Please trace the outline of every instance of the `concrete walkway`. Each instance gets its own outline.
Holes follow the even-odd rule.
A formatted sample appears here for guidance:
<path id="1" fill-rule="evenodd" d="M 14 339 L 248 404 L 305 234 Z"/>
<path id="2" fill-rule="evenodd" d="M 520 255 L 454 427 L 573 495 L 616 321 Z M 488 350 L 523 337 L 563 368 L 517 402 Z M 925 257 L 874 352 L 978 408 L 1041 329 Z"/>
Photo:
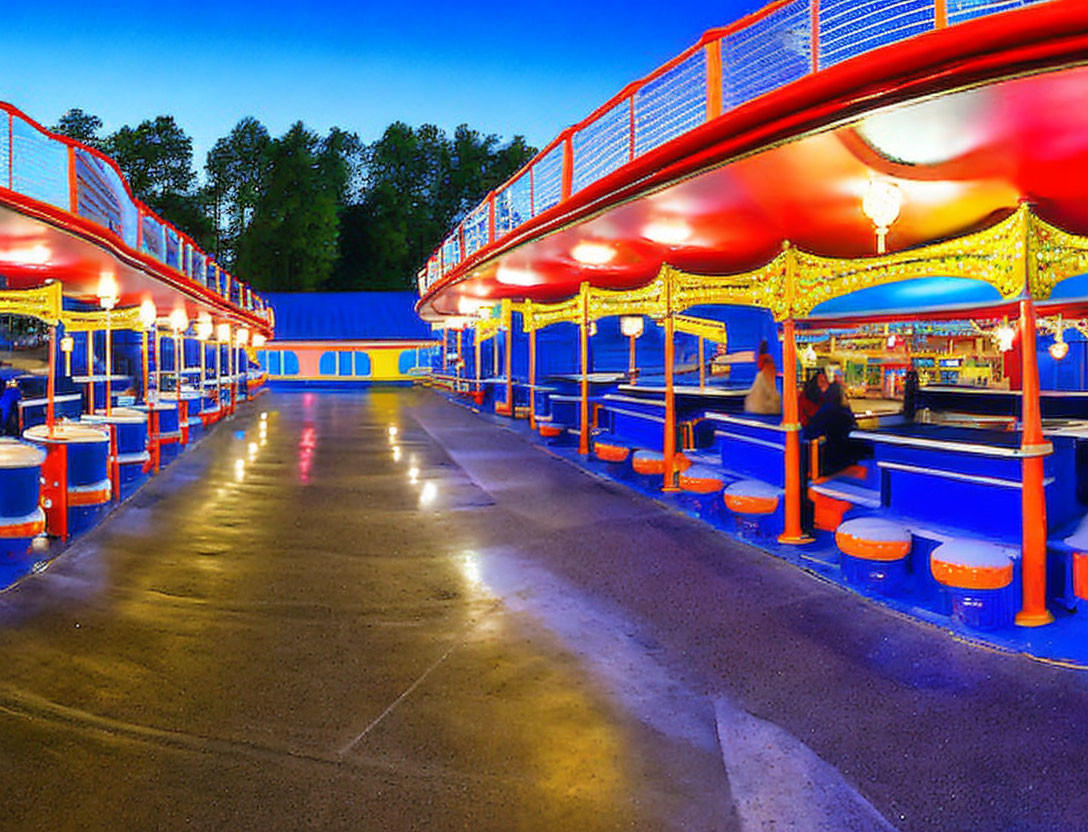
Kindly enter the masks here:
<path id="1" fill-rule="evenodd" d="M 425 390 L 348 394 L 271 394 L 216 431 L 50 567 L 0 597 L 0 782 L 6 799 L 0 829 L 691 830 L 1072 830 L 1088 828 L 1088 685 L 1085 676 L 957 643 L 935 629 L 906 620 L 590 475 Z"/>

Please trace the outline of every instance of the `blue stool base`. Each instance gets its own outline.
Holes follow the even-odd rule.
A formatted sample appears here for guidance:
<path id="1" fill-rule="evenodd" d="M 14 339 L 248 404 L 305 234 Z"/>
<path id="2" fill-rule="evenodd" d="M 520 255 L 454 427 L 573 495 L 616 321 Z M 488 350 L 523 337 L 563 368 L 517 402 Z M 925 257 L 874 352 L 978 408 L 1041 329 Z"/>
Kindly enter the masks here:
<path id="1" fill-rule="evenodd" d="M 14 537 L 10 538 L 0 538 L 0 563 L 12 566 L 30 563 L 33 559 L 30 553 L 33 537 Z"/>
<path id="2" fill-rule="evenodd" d="M 954 620 L 968 627 L 976 629 L 996 629 L 1013 625 L 1017 608 L 1016 593 L 1011 585 L 1005 588 L 984 590 L 946 587 L 946 592 L 951 602 L 951 615 Z"/>
<path id="3" fill-rule="evenodd" d="M 74 537 L 96 525 L 109 506 L 108 502 L 103 504 L 71 507 L 68 510 L 68 533 L 70 537 Z"/>
<path id="4" fill-rule="evenodd" d="M 907 558 L 891 561 L 877 561 L 858 558 L 842 553 L 840 559 L 840 565 L 843 577 L 847 584 L 869 593 L 888 595 L 899 594 L 904 588 L 908 577 Z"/>
<path id="5" fill-rule="evenodd" d="M 145 474 L 143 470 L 143 463 L 123 464 L 119 466 L 120 494 L 120 498 L 122 501 L 126 499 L 142 486 L 149 478 L 150 474 Z"/>

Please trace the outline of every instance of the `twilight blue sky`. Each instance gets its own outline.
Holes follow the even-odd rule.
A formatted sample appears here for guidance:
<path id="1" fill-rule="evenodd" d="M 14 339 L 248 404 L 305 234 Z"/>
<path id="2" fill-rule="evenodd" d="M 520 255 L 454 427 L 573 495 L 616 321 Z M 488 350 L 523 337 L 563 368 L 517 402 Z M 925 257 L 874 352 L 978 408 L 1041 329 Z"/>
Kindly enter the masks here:
<path id="1" fill-rule="evenodd" d="M 448 130 L 462 122 L 506 138 L 521 132 L 538 148 L 624 87 L 695 42 L 704 30 L 728 23 L 764 5 L 766 0 L 640 0 L 568 3 L 433 2 L 429 0 L 341 3 L 330 0 L 152 3 L 127 0 L 6 3 L 0 33 L 0 97 L 48 126 L 69 107 L 78 106 L 103 118 L 106 132 L 160 114 L 172 114 L 194 139 L 196 167 L 202 168 L 205 152 L 243 116 L 255 115 L 277 136 L 298 118 L 322 133 L 333 125 L 358 132 L 365 141 L 374 140 L 391 121 L 432 122 Z M 167 20 L 158 11 L 173 11 Z"/>

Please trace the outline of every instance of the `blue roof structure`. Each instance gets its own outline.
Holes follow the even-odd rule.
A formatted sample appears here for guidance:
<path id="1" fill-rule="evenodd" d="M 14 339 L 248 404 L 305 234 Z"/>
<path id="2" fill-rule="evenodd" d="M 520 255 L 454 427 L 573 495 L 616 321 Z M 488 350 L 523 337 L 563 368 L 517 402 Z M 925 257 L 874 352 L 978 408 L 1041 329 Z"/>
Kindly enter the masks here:
<path id="1" fill-rule="evenodd" d="M 430 327 L 417 316 L 414 307 L 416 298 L 412 291 L 396 292 L 268 293 L 265 297 L 275 312 L 275 339 L 281 341 L 334 340 L 421 340 L 434 339 Z"/>

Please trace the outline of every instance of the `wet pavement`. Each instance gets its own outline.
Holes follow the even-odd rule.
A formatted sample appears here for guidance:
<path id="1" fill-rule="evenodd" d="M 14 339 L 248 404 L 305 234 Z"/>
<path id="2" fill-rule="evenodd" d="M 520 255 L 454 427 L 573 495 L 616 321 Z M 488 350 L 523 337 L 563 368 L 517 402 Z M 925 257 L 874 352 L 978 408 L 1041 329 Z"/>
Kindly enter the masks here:
<path id="1" fill-rule="evenodd" d="M 271 393 L 221 426 L 51 566 L 0 596 L 0 782 L 5 800 L 0 829 L 689 830 L 1088 830 L 1088 679 L 1086 675 L 961 644 L 935 628 L 902 618 L 572 465 L 426 390 L 397 390 L 350 394 Z"/>

